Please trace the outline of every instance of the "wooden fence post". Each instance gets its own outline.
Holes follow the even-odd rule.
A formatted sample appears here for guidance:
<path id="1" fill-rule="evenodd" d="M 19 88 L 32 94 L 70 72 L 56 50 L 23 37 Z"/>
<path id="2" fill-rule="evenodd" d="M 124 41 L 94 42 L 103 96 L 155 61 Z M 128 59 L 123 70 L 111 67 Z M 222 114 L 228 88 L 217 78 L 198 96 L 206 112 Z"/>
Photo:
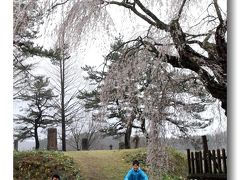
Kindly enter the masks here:
<path id="1" fill-rule="evenodd" d="M 208 148 L 206 135 L 205 135 L 203 137 L 202 135 L 203 149 L 204 165 L 204 171 L 205 173 L 209 173 L 208 160 L 207 162 L 208 156 Z"/>
<path id="2" fill-rule="evenodd" d="M 218 167 L 219 173 L 222 173 L 221 160 L 221 158 L 220 149 L 217 149 L 217 155 Z"/>
<path id="3" fill-rule="evenodd" d="M 208 150 L 208 163 L 209 173 L 212 174 L 212 167 L 211 156 L 211 152 L 212 151 Z"/>
<path id="4" fill-rule="evenodd" d="M 202 156 L 202 152 L 200 150 L 199 154 L 200 168 L 200 173 L 203 173 L 203 169 Z"/>
<path id="5" fill-rule="evenodd" d="M 215 150 L 212 150 L 213 164 L 213 171 L 215 175 L 217 172 L 217 168 L 216 155 Z"/>
<path id="6" fill-rule="evenodd" d="M 200 165 L 199 160 L 200 160 L 199 156 L 199 152 L 195 152 L 195 161 L 196 169 L 196 173 L 200 173 Z"/>
<path id="7" fill-rule="evenodd" d="M 190 149 L 187 149 L 187 154 L 188 164 L 189 174 L 192 174 L 191 162 L 190 155 Z"/>
<path id="8" fill-rule="evenodd" d="M 227 157 L 226 156 L 225 149 L 222 149 L 222 153 L 223 163 L 223 172 L 227 174 L 227 166 L 226 161 Z"/>
<path id="9" fill-rule="evenodd" d="M 192 151 L 191 154 L 191 160 L 192 170 L 192 174 L 195 174 L 195 170 L 194 161 L 194 155 Z"/>

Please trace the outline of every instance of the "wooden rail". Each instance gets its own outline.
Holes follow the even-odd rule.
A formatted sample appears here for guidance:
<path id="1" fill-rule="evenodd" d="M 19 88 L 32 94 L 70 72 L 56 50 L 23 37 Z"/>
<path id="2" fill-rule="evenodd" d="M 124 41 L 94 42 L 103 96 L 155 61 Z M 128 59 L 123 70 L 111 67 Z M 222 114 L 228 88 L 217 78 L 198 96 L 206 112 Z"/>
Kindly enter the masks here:
<path id="1" fill-rule="evenodd" d="M 225 149 L 220 150 L 220 149 L 209 151 L 211 150 L 206 150 L 195 152 L 191 152 L 190 149 L 187 149 L 188 169 L 188 179 L 202 179 L 206 180 L 217 179 L 227 179 L 227 158 L 226 154 Z"/>
<path id="2" fill-rule="evenodd" d="M 209 149 L 208 151 L 207 137 L 204 135 L 202 138 L 203 151 L 193 152 L 190 151 L 190 149 L 187 149 L 188 169 L 188 179 L 210 180 L 215 180 L 217 179 L 222 180 L 226 180 L 227 178 L 227 158 L 226 154 L 225 149 L 220 150 L 220 149 L 210 151 Z"/>

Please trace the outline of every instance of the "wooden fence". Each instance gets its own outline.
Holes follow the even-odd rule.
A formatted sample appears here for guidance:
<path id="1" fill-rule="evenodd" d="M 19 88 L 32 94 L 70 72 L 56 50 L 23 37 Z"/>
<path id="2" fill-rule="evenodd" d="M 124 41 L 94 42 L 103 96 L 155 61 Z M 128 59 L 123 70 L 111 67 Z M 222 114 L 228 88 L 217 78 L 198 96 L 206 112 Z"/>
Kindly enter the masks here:
<path id="1" fill-rule="evenodd" d="M 226 154 L 225 149 L 219 150 L 221 149 L 213 150 L 209 151 L 207 145 L 204 141 L 206 141 L 206 137 L 203 137 L 204 151 L 192 152 L 189 150 L 191 149 L 187 149 L 188 169 L 188 179 L 214 180 L 219 179 L 226 180 L 227 178 L 227 158 Z"/>

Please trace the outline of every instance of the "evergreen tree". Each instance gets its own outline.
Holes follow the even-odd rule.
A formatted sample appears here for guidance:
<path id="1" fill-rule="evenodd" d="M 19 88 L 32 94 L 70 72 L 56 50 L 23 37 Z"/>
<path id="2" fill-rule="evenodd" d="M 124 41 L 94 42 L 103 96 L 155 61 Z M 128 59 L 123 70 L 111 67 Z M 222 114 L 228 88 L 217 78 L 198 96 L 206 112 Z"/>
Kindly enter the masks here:
<path id="1" fill-rule="evenodd" d="M 49 82 L 48 78 L 44 78 L 43 76 L 38 76 L 33 79 L 33 81 L 29 83 L 29 87 L 27 88 L 26 93 L 20 95 L 19 98 L 20 99 L 27 104 L 27 108 L 23 109 L 23 114 L 18 114 L 14 120 L 14 121 L 17 125 L 15 129 L 15 135 L 19 140 L 23 140 L 29 138 L 34 137 L 35 141 L 35 149 L 39 149 L 39 129 L 45 129 L 51 124 L 55 123 L 53 118 L 54 116 L 53 112 L 55 107 L 52 103 L 53 98 L 55 97 L 51 88 L 49 88 Z"/>
<path id="2" fill-rule="evenodd" d="M 47 50 L 40 46 L 35 44 L 33 40 L 36 40 L 38 36 L 40 26 L 43 22 L 43 18 L 44 14 L 43 12 L 43 8 L 40 3 L 40 2 L 32 0 L 24 0 L 20 1 L 18 0 L 14 0 L 13 3 L 13 75 L 14 83 L 13 81 L 14 93 L 14 99 L 17 99 L 19 95 L 24 92 L 26 86 L 30 80 L 34 76 L 31 71 L 36 64 L 32 63 L 29 58 L 34 56 L 45 57 L 53 57 L 57 55 L 53 50 Z"/>

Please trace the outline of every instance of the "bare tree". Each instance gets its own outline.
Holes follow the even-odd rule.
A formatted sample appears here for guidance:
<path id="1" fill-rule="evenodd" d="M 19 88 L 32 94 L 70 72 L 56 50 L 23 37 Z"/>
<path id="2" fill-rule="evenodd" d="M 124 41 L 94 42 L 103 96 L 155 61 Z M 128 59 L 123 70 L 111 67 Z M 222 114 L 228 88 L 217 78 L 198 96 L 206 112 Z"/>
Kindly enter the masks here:
<path id="1" fill-rule="evenodd" d="M 70 133 L 71 133 L 69 139 L 68 144 L 72 147 L 78 151 L 81 149 L 81 144 L 82 136 L 84 125 L 84 124 L 80 122 L 83 122 L 78 120 L 76 121 L 75 122 L 71 124 Z"/>
<path id="2" fill-rule="evenodd" d="M 91 115 L 87 115 L 84 117 L 75 121 L 71 125 L 69 139 L 68 144 L 77 150 L 80 150 L 82 146 L 81 143 L 83 138 L 86 138 L 88 142 L 88 147 L 86 148 L 90 149 L 101 137 L 100 132 L 101 127 L 100 122 L 95 119 L 96 118 L 98 118 L 91 113 Z"/>

